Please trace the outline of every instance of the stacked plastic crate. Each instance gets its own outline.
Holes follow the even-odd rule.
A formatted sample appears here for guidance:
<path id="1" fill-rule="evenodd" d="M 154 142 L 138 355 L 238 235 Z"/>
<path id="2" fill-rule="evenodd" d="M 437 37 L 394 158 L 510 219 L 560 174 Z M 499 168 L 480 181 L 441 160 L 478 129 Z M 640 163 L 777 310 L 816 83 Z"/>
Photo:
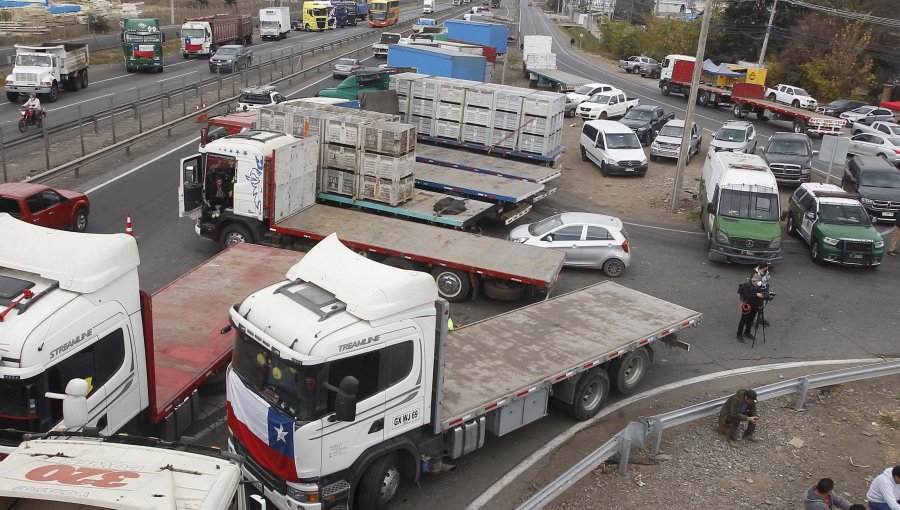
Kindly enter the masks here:
<path id="1" fill-rule="evenodd" d="M 547 156 L 557 150 L 561 145 L 564 116 L 565 96 L 557 93 L 542 91 L 538 91 L 523 97 L 522 102 L 521 127 L 517 143 L 517 150 L 525 152 Z"/>
<path id="2" fill-rule="evenodd" d="M 415 159 L 416 129 L 412 125 L 393 122 L 381 122 L 363 126 L 363 149 L 361 153 L 361 162 L 357 186 L 357 198 L 382 202 L 395 206 L 412 198 L 415 181 L 413 174 Z"/>
<path id="3" fill-rule="evenodd" d="M 491 141 L 490 145 L 512 150 L 516 150 L 522 122 L 522 99 L 535 91 L 528 89 L 513 87 L 508 87 L 494 92 L 493 102 L 494 114 Z"/>
<path id="4" fill-rule="evenodd" d="M 437 83 L 438 87 L 437 92 L 438 101 L 435 110 L 435 136 L 456 141 L 461 140 L 464 112 L 464 102 L 467 90 L 480 83 L 467 80 L 434 77 L 427 79 Z"/>
<path id="5" fill-rule="evenodd" d="M 469 87 L 466 91 L 464 104 L 462 141 L 484 145 L 490 145 L 494 114 L 493 103 L 494 93 L 505 88 L 501 85 L 484 83 Z"/>
<path id="6" fill-rule="evenodd" d="M 432 82 L 426 82 L 427 75 L 416 73 L 401 73 L 390 77 L 390 89 L 395 90 L 398 95 L 401 113 L 405 122 L 414 126 L 419 134 L 430 136 L 434 136 L 434 107 L 437 91 L 436 85 Z"/>

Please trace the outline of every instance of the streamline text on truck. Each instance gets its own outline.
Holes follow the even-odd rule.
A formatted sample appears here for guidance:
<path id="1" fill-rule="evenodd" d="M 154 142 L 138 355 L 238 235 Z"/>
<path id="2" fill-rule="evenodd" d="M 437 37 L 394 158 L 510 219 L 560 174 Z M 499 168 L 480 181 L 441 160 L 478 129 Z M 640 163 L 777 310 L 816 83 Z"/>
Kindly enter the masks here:
<path id="1" fill-rule="evenodd" d="M 162 73 L 164 65 L 163 57 L 164 53 L 162 44 L 165 40 L 165 35 L 160 29 L 159 19 L 130 18 L 122 20 L 122 39 L 126 72 L 149 70 Z"/>
<path id="2" fill-rule="evenodd" d="M 213 15 L 204 17 L 185 19 L 180 31 L 182 56 L 187 59 L 196 56 L 209 57 L 216 52 L 219 46 L 230 44 L 237 44 L 248 45 L 252 44 L 252 36 L 253 30 L 251 17 L 247 15 L 238 16 L 234 15 Z"/>
<path id="3" fill-rule="evenodd" d="M 699 323 L 702 314 L 607 281 L 447 332 L 449 305 L 439 297 L 433 280 L 426 274 L 389 267 L 355 254 L 331 236 L 320 243 L 287 273 L 285 281 L 260 290 L 230 310 L 231 320 L 238 334 L 233 365 L 227 375 L 227 414 L 230 450 L 246 457 L 244 476 L 262 483 L 266 498 L 281 510 L 336 508 L 384 508 L 397 492 L 402 477 L 417 482 L 424 473 L 441 473 L 446 462 L 482 448 L 487 435 L 502 436 L 547 415 L 551 396 L 575 419 L 586 420 L 600 411 L 612 386 L 625 394 L 635 391 L 649 368 L 660 342 L 689 347 L 675 338 L 676 332 Z"/>
<path id="4" fill-rule="evenodd" d="M 107 435 L 127 426 L 129 430 L 159 426 L 157 433 L 166 438 L 178 438 L 199 413 L 198 386 L 230 360 L 234 339 L 221 312 L 263 283 L 275 281 L 299 258 L 297 252 L 245 245 L 218 255 L 152 295 L 139 290 L 138 271 L 139 259 L 135 238 L 124 234 L 87 234 L 45 229 L 0 213 L 0 227 L 4 240 L 0 246 L 0 394 L 4 397 L 0 421 L 0 453 L 7 453 L 22 440 L 22 433 L 43 433 L 59 425 L 63 417 L 63 403 L 44 397 L 47 392 L 63 394 L 73 379 L 84 379 L 88 410 L 86 424 Z"/>
<path id="5" fill-rule="evenodd" d="M 35 92 L 42 99 L 51 103 L 56 101 L 61 90 L 75 91 L 88 86 L 89 51 L 87 44 L 53 43 L 45 43 L 37 46 L 15 45 L 16 52 L 15 65 L 6 79 L 6 96 L 9 101 L 16 102 L 22 96 Z"/>
<path id="6" fill-rule="evenodd" d="M 268 7 L 259 10 L 260 32 L 260 38 L 264 40 L 276 40 L 286 38 L 291 29 L 290 11 L 289 7 Z"/>

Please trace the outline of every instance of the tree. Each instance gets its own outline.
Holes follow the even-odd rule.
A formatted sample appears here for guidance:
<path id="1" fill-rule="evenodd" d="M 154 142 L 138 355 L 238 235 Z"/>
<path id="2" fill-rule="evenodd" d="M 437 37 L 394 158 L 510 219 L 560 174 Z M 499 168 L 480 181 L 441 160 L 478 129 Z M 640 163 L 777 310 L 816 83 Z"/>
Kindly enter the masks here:
<path id="1" fill-rule="evenodd" d="M 872 30 L 864 28 L 860 21 L 845 25 L 832 42 L 831 50 L 821 57 L 813 59 L 801 66 L 806 78 L 805 82 L 810 93 L 824 102 L 843 97 L 856 97 L 861 98 L 867 96 L 876 82 L 873 72 L 874 64 L 871 58 L 864 57 L 863 53 L 872 41 Z"/>
<path id="2" fill-rule="evenodd" d="M 700 20 L 688 21 L 677 18 L 657 17 L 650 15 L 645 15 L 645 29 L 637 32 L 636 36 L 638 44 L 642 53 L 660 59 L 669 54 L 680 54 L 695 55 L 700 29 Z"/>
<path id="3" fill-rule="evenodd" d="M 631 55 L 640 54 L 641 50 L 638 40 L 638 33 L 640 29 L 631 26 L 628 22 L 622 21 L 604 21 L 599 24 L 601 35 L 600 47 L 603 53 L 615 59 L 625 58 Z"/>

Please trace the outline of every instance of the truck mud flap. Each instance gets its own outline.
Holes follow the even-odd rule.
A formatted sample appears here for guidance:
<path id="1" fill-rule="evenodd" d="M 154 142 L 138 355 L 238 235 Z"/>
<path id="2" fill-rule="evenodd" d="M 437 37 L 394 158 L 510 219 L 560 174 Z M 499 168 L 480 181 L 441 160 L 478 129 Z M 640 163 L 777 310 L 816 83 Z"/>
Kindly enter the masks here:
<path id="1" fill-rule="evenodd" d="M 531 201 L 532 204 L 544 199 L 557 192 L 558 188 L 551 188 L 535 195 L 534 196 Z"/>
<path id="2" fill-rule="evenodd" d="M 520 218 L 526 215 L 532 208 L 532 204 L 525 204 L 516 208 L 501 215 L 501 219 L 503 219 L 505 225 L 508 225 Z"/>
<path id="3" fill-rule="evenodd" d="M 660 341 L 671 347 L 682 349 L 686 351 L 690 351 L 691 344 L 678 340 L 677 334 L 670 334 L 660 338 Z"/>
<path id="4" fill-rule="evenodd" d="M 196 419 L 200 418 L 200 399 L 198 391 L 196 389 L 169 414 L 165 418 L 161 426 L 161 431 L 162 439 L 169 441 L 175 441 L 179 439 Z"/>

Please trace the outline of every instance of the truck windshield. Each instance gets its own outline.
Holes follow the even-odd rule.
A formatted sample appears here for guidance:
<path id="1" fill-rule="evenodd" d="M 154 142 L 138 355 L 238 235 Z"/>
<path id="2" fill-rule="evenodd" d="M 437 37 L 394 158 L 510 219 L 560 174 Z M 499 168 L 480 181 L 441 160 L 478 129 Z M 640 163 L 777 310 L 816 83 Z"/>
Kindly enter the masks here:
<path id="1" fill-rule="evenodd" d="M 220 47 L 216 52 L 215 56 L 233 56 L 237 54 L 237 49 L 232 47 Z"/>
<path id="2" fill-rule="evenodd" d="M 647 110 L 640 110 L 632 109 L 623 117 L 624 119 L 637 120 L 645 120 L 643 121 L 651 120 L 652 116 L 652 112 Z"/>
<path id="3" fill-rule="evenodd" d="M 268 20 L 266 21 L 262 21 L 260 26 L 262 27 L 260 28 L 270 28 L 275 29 L 279 28 L 279 22 L 277 21 L 272 20 Z"/>
<path id="4" fill-rule="evenodd" d="M 124 36 L 125 42 L 132 43 L 154 43 L 161 42 L 161 37 L 159 33 L 146 33 L 130 32 L 126 32 Z"/>
<path id="5" fill-rule="evenodd" d="M 795 95 L 800 96 L 807 96 L 811 97 L 811 96 L 808 92 L 803 89 L 795 87 L 794 90 Z"/>
<path id="6" fill-rule="evenodd" d="M 205 38 L 205 33 L 204 29 L 183 29 L 181 35 L 182 38 Z"/>
<path id="7" fill-rule="evenodd" d="M 328 15 L 328 9 L 326 8 L 313 8 L 312 10 L 311 8 L 312 15 L 316 17 L 323 17 Z"/>
<path id="8" fill-rule="evenodd" d="M 770 145 L 768 149 L 767 149 L 769 153 L 790 155 L 805 156 L 809 155 L 807 143 L 799 140 L 775 140 Z"/>
<path id="9" fill-rule="evenodd" d="M 398 43 L 401 37 L 400 34 L 382 34 L 380 42 L 384 44 L 394 44 Z M 383 17 L 381 18 L 374 18 L 377 19 L 384 19 Z"/>
<path id="10" fill-rule="evenodd" d="M 242 93 L 239 98 L 239 102 L 248 104 L 257 105 L 266 105 L 272 102 L 270 94 L 260 94 Z"/>
<path id="11" fill-rule="evenodd" d="M 868 226 L 871 224 L 869 215 L 861 206 L 849 204 L 821 204 L 819 211 L 819 218 L 823 223 L 846 225 Z"/>
<path id="12" fill-rule="evenodd" d="M 42 375 L 27 379 L 0 379 L 0 395 L 4 395 L 0 402 L 0 429 L 12 429 L 30 432 L 39 432 L 41 424 L 39 410 L 38 397 L 47 391 L 46 382 L 46 373 Z"/>
<path id="13" fill-rule="evenodd" d="M 640 149 L 642 146 L 640 141 L 635 134 L 630 132 L 631 133 L 613 133 L 605 135 L 606 141 L 607 149 Z"/>
<path id="14" fill-rule="evenodd" d="M 536 236 L 541 236 L 550 231 L 558 227 L 563 225 L 560 215 L 556 215 L 544 219 L 532 224 L 528 226 L 529 233 Z"/>
<path id="15" fill-rule="evenodd" d="M 572 92 L 575 94 L 582 95 L 586 95 L 590 94 L 594 87 L 589 85 L 584 85 L 577 88 Z"/>
<path id="16" fill-rule="evenodd" d="M 726 189 L 722 191 L 718 210 L 720 215 L 730 217 L 751 219 L 765 221 L 779 221 L 779 201 L 777 193 L 763 192 L 756 192 L 730 189 Z"/>
<path id="17" fill-rule="evenodd" d="M 284 359 L 268 350 L 238 329 L 233 359 L 233 368 L 245 384 L 249 386 L 259 395 L 272 405 L 299 422 L 309 422 L 322 416 L 326 413 L 327 397 L 324 382 L 322 365 L 304 366 Z"/>
<path id="18" fill-rule="evenodd" d="M 673 137 L 682 138 L 684 130 L 682 126 L 672 125 L 666 125 L 659 131 L 659 136 L 664 137 Z"/>
<path id="19" fill-rule="evenodd" d="M 900 188 L 900 173 L 894 171 L 892 172 L 866 172 L 861 174 L 859 185 L 862 186 L 878 187 L 883 188 Z"/>
<path id="20" fill-rule="evenodd" d="M 742 129 L 722 128 L 716 132 L 715 139 L 721 141 L 740 142 L 744 141 L 745 137 L 746 131 Z"/>
<path id="21" fill-rule="evenodd" d="M 370 10 L 370 15 L 371 19 L 378 21 L 382 21 L 386 19 L 386 11 L 380 11 L 372 10 L 371 12 Z"/>
<path id="22" fill-rule="evenodd" d="M 598 104 L 608 104 L 610 100 L 611 96 L 607 95 L 602 95 L 598 94 L 591 97 L 590 102 Z"/>
<path id="23" fill-rule="evenodd" d="M 16 56 L 16 65 L 19 66 L 44 67 L 51 67 L 51 57 L 48 55 L 21 54 Z"/>

